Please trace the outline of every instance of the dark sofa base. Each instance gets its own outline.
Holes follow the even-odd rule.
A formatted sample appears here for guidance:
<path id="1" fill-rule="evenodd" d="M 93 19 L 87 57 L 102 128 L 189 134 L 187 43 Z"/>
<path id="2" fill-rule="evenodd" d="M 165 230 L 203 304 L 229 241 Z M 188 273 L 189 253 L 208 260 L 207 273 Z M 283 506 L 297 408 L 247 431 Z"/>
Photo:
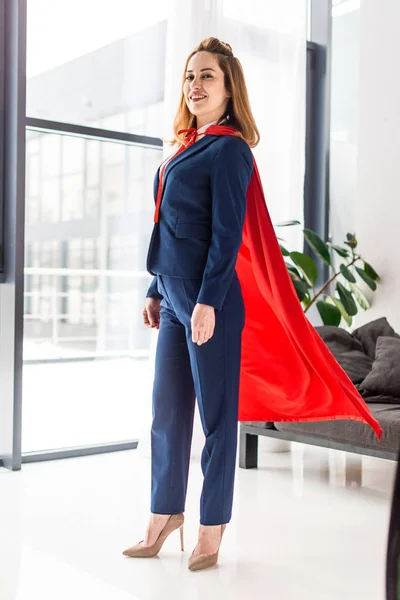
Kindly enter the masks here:
<path id="1" fill-rule="evenodd" d="M 258 436 L 260 435 L 277 439 L 291 441 L 350 452 L 360 454 L 391 460 L 397 460 L 398 454 L 397 450 L 385 449 L 381 449 L 378 447 L 369 447 L 361 443 L 353 442 L 342 442 L 320 436 L 316 434 L 294 431 L 294 424 L 291 424 L 291 430 L 278 430 L 273 423 L 251 423 L 241 422 L 240 427 L 239 456 L 239 467 L 245 469 L 258 467 Z"/>

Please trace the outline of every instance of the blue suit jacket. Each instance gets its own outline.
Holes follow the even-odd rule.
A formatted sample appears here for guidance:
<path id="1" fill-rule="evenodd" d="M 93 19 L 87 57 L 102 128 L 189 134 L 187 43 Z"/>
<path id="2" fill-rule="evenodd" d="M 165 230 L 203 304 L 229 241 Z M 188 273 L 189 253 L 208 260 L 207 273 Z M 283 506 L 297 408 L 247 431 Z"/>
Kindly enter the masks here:
<path id="1" fill-rule="evenodd" d="M 253 168 L 253 154 L 248 144 L 236 136 L 208 134 L 180 153 L 167 164 L 164 174 L 163 192 L 158 224 L 154 224 L 147 257 L 147 269 L 150 274 L 184 278 L 202 278 L 202 283 L 196 302 L 210 305 L 220 310 L 234 275 L 237 256 L 241 243 L 246 204 L 246 194 Z M 157 278 L 154 276 L 146 297 L 162 298 L 157 289 Z M 160 167 L 154 177 L 154 198 L 156 201 Z"/>

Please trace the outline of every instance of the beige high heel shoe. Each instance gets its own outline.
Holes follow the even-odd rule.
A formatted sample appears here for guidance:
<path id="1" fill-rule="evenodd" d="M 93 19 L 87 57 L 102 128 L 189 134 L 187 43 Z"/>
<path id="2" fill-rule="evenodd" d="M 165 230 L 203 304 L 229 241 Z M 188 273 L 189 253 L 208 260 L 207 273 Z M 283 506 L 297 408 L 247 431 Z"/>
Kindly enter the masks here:
<path id="1" fill-rule="evenodd" d="M 184 551 L 184 543 L 183 530 L 184 516 L 182 512 L 177 514 L 172 514 L 163 528 L 155 542 L 150 546 L 144 546 L 141 544 L 144 540 L 133 546 L 125 550 L 122 554 L 129 557 L 153 557 L 157 555 L 161 548 L 165 540 L 172 531 L 179 528 L 180 532 L 181 550 Z"/>
<path id="2" fill-rule="evenodd" d="M 202 554 L 194 556 L 194 549 L 191 555 L 188 560 L 188 566 L 189 570 L 194 571 L 205 569 L 213 566 L 217 564 L 219 552 L 219 548 L 214 554 Z M 226 527 L 226 524 L 221 524 L 221 540 Z"/>

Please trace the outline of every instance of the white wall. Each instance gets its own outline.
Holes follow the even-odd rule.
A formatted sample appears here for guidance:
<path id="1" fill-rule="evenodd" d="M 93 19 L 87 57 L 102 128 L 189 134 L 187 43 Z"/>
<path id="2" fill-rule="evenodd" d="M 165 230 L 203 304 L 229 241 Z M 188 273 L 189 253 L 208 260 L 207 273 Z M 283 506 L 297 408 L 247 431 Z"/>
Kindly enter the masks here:
<path id="1" fill-rule="evenodd" d="M 355 221 L 361 248 L 383 279 L 374 297 L 374 303 L 370 310 L 363 315 L 364 321 L 385 315 L 396 331 L 400 332 L 400 266 L 398 252 L 398 244 L 400 240 L 400 80 L 398 76 L 400 52 L 399 24 L 400 20 L 400 4 L 398 0 L 363 0 L 361 4 L 360 23 L 359 127 L 358 184 L 355 207 Z"/>
<path id="2" fill-rule="evenodd" d="M 344 216 L 347 211 L 359 241 L 359 251 L 374 267 L 383 279 L 376 292 L 371 292 L 367 286 L 360 285 L 372 305 L 368 312 L 361 311 L 354 320 L 353 328 L 376 318 L 385 316 L 396 331 L 400 333 L 400 265 L 397 250 L 400 239 L 400 79 L 397 74 L 399 69 L 400 47 L 399 25 L 400 19 L 400 0 L 361 0 L 361 7 L 353 17 L 354 31 L 359 40 L 357 72 L 352 71 L 358 85 L 350 88 L 343 86 L 339 92 L 352 103 L 356 99 L 356 139 L 332 140 L 331 177 L 332 231 L 340 232 L 342 227 L 348 230 Z M 344 162 L 348 151 L 352 156 L 351 162 Z M 332 119 L 338 105 L 332 102 Z M 346 207 L 346 203 L 353 203 L 352 209 Z M 334 78 L 331 85 L 336 86 Z M 352 44 L 348 42 L 350 52 Z M 335 54 L 335 45 L 331 52 Z"/>

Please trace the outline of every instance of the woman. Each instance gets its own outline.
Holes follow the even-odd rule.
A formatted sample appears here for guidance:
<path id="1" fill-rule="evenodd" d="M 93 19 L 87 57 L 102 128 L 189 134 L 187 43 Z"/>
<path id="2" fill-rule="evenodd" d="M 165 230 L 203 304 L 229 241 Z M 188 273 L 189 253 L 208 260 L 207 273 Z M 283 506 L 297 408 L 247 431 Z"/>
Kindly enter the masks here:
<path id="1" fill-rule="evenodd" d="M 244 307 L 240 284 L 235 273 L 235 264 L 241 241 L 246 202 L 246 192 L 253 166 L 251 147 L 258 143 L 259 135 L 250 108 L 242 69 L 230 46 L 214 38 L 209 38 L 201 43 L 186 61 L 181 105 L 175 122 L 180 124 L 184 114 L 187 123 L 196 125 L 197 135 L 191 144 L 196 152 L 174 169 L 175 173 L 166 183 L 158 224 L 153 233 L 148 256 L 148 270 L 156 275 L 149 289 L 143 315 L 145 326 L 159 328 L 153 394 L 151 516 L 144 541 L 123 552 L 129 556 L 150 556 L 158 552 L 166 536 L 176 528 L 182 527 L 187 485 L 195 402 L 197 398 L 205 439 L 201 462 L 204 480 L 200 503 L 200 525 L 198 542 L 189 561 L 189 569 L 197 570 L 216 563 L 223 530 L 231 518 L 236 457 L 241 336 L 244 323 Z M 244 137 L 220 136 L 205 136 L 204 132 L 209 125 L 225 123 L 235 127 L 230 81 L 226 73 L 234 77 L 247 120 Z M 176 137 L 174 141 L 182 142 L 182 137 Z M 156 175 L 155 191 L 159 183 Z M 184 149 L 188 142 L 184 137 Z"/>
<path id="2" fill-rule="evenodd" d="M 122 553 L 131 557 L 155 556 L 169 533 L 180 527 L 183 551 L 182 527 L 187 485 L 194 412 L 196 396 L 205 439 L 201 462 L 204 479 L 200 503 L 200 525 L 197 545 L 189 559 L 189 570 L 199 570 L 216 564 L 223 532 L 232 515 L 238 421 L 313 421 L 339 419 L 355 419 L 371 425 L 379 438 L 382 432 L 357 390 L 306 318 L 287 270 L 266 206 L 258 171 L 250 148 L 259 144 L 259 134 L 252 115 L 242 68 L 229 45 L 213 37 L 200 43 L 186 60 L 181 101 L 174 123 L 174 141 L 180 144 L 177 152 L 160 166 L 154 181 L 155 223 L 148 253 L 147 270 L 154 275 L 143 312 L 145 326 L 159 328 L 153 392 L 151 516 L 144 540 Z"/>

